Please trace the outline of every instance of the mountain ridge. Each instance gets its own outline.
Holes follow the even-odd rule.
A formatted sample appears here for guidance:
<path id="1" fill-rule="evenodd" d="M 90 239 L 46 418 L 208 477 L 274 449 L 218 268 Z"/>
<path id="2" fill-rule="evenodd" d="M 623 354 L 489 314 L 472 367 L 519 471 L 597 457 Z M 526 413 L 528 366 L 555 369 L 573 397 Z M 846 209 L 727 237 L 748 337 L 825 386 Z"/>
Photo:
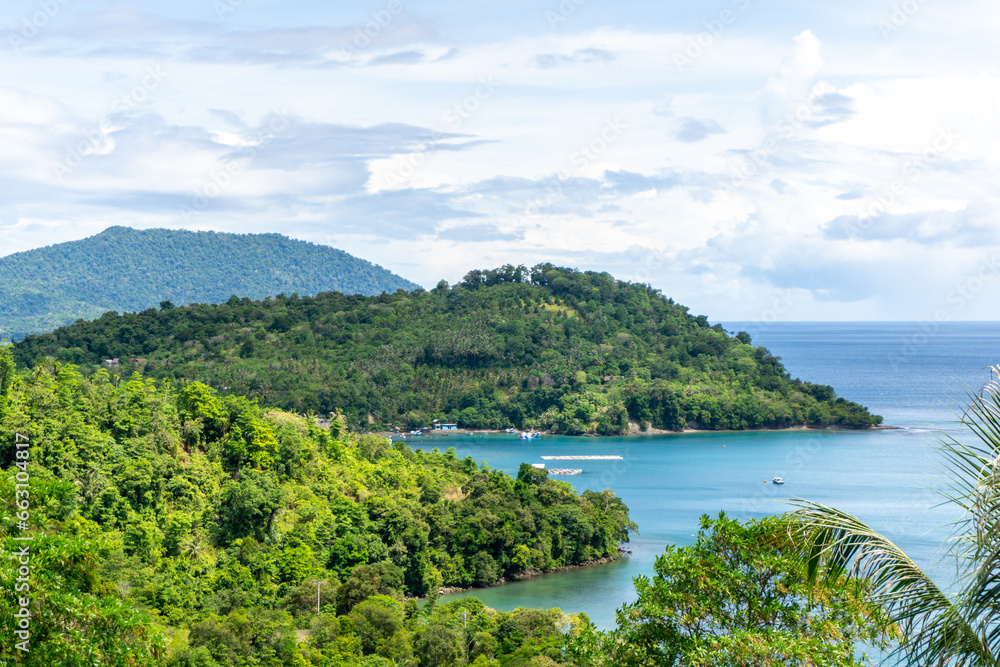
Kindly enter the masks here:
<path id="1" fill-rule="evenodd" d="M 416 284 L 370 262 L 331 247 L 294 239 L 277 233 L 255 234 L 233 234 L 221 232 L 156 229 L 141 230 L 115 225 L 92 237 L 16 253 L 0 258 L 0 337 L 17 340 L 28 334 L 45 332 L 80 319 L 93 319 L 108 311 L 140 311 L 168 301 L 181 305 L 193 303 L 222 303 L 232 296 L 260 299 L 280 293 L 310 295 L 329 290 L 369 295 L 418 288 Z"/>

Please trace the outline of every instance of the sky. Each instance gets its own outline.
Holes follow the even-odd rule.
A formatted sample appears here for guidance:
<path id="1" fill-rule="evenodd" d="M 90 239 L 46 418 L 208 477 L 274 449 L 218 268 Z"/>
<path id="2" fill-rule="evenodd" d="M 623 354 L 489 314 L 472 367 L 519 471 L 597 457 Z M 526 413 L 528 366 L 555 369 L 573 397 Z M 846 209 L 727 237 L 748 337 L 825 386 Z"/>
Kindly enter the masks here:
<path id="1" fill-rule="evenodd" d="M 1000 289 L 1000 229 L 997 209 L 1000 154 L 1000 11 L 987 0 L 845 0 L 835 3 L 748 0 L 693 2 L 577 0 L 383 0 L 346 3 L 263 0 L 173 0 L 169 3 L 89 0 L 6 0 L 0 8 L 0 256 L 97 234 L 112 225 L 253 233 L 274 232 L 347 250 L 429 288 L 442 279 L 455 283 L 470 269 L 549 262 L 650 284 L 713 321 L 832 320 L 994 320 Z"/>

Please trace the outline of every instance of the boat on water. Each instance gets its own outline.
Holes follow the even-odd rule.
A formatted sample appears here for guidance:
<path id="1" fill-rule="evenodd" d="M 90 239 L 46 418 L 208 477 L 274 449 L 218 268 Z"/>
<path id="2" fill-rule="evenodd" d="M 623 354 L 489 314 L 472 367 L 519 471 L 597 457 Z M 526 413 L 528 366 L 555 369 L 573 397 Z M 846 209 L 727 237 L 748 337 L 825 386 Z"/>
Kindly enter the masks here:
<path id="1" fill-rule="evenodd" d="M 540 437 L 540 433 L 536 432 L 521 432 L 518 437 L 519 440 L 528 440 Z"/>
<path id="2" fill-rule="evenodd" d="M 772 479 L 772 483 L 779 485 L 784 484 L 784 480 L 780 477 L 775 477 Z"/>

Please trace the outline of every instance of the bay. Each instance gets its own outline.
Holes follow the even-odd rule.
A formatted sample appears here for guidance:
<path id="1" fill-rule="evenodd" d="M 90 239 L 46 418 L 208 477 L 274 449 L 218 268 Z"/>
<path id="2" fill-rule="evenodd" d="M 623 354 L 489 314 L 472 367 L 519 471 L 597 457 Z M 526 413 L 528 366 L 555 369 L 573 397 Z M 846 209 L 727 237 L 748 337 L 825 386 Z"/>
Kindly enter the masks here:
<path id="1" fill-rule="evenodd" d="M 616 609 L 635 599 L 633 577 L 653 574 L 653 563 L 668 544 L 691 544 L 701 515 L 724 512 L 740 520 L 788 510 L 783 498 L 806 498 L 854 513 L 904 548 L 919 564 L 947 579 L 947 566 L 941 563 L 949 522 L 955 518 L 948 507 L 938 507 L 943 480 L 933 449 L 943 435 L 964 436 L 955 413 L 966 391 L 975 390 L 991 378 L 987 368 L 1000 362 L 1000 323 L 811 323 L 723 324 L 728 331 L 753 331 L 754 341 L 781 357 L 791 376 L 834 387 L 840 396 L 862 403 L 898 429 L 874 431 L 760 431 L 596 438 L 547 437 L 522 442 L 507 434 L 454 435 L 409 442 L 413 447 L 455 447 L 459 456 L 469 456 L 514 475 L 522 462 L 541 463 L 543 455 L 619 455 L 620 461 L 573 461 L 571 467 L 584 469 L 581 475 L 564 478 L 578 490 L 610 488 L 627 503 L 640 531 L 627 546 L 632 552 L 616 563 L 541 576 L 532 579 L 443 597 L 442 601 L 473 594 L 495 609 L 558 607 L 568 612 L 585 612 L 600 629 L 614 628 Z M 783 487 L 764 482 L 776 475 L 787 480 Z"/>

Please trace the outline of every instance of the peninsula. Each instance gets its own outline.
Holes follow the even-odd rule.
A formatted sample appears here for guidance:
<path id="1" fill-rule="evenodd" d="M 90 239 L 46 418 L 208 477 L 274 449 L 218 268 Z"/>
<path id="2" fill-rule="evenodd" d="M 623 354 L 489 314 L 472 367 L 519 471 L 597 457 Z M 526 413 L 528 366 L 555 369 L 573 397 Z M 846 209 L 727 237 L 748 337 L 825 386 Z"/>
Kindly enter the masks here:
<path id="1" fill-rule="evenodd" d="M 837 396 L 832 387 L 792 378 L 776 357 L 742 331 L 733 335 L 647 285 L 617 280 L 607 273 L 585 272 L 543 264 L 471 271 L 454 287 L 441 280 L 434 289 L 366 296 L 327 292 L 310 297 L 280 295 L 257 301 L 235 295 L 223 304 L 154 309 L 128 314 L 110 312 L 93 321 L 77 323 L 45 335 L 29 336 L 13 347 L 18 364 L 27 368 L 50 358 L 79 366 L 86 375 L 104 366 L 123 377 L 140 370 L 146 377 L 202 382 L 225 394 L 251 396 L 266 406 L 302 413 L 342 413 L 353 429 L 425 428 L 435 419 L 471 429 L 532 429 L 572 435 L 611 435 L 655 429 L 672 431 L 807 427 L 872 428 L 882 421 L 862 406 Z"/>

